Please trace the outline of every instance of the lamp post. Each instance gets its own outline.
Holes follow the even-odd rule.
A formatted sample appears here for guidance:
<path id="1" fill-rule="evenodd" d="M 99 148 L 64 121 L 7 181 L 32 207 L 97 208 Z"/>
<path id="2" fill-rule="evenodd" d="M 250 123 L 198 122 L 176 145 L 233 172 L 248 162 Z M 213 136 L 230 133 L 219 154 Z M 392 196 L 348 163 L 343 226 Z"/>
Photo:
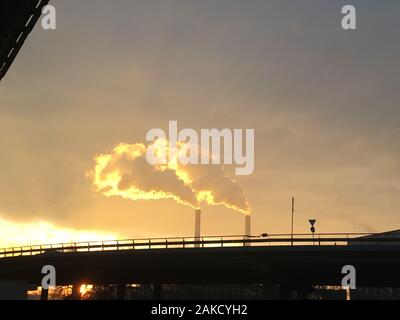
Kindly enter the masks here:
<path id="1" fill-rule="evenodd" d="M 292 201 L 291 216 L 291 244 L 293 247 L 293 241 L 294 225 L 294 211 L 295 199 L 296 198 L 292 197 Z"/>

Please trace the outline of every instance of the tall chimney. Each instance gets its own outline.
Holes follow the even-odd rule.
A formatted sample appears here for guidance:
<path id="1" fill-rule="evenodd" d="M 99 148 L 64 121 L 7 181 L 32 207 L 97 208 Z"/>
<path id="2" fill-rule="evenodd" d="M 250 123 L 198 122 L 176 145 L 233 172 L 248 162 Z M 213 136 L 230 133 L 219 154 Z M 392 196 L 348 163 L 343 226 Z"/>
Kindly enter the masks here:
<path id="1" fill-rule="evenodd" d="M 245 215 L 245 231 L 244 236 L 245 234 L 245 239 L 250 239 L 251 233 L 251 216 L 249 215 Z M 250 246 L 250 243 L 245 243 L 245 246 Z"/>
<path id="2" fill-rule="evenodd" d="M 201 233 L 201 210 L 197 209 L 195 212 L 195 225 L 194 240 L 196 241 L 200 241 Z M 200 244 L 195 244 L 194 247 L 200 247 Z"/>

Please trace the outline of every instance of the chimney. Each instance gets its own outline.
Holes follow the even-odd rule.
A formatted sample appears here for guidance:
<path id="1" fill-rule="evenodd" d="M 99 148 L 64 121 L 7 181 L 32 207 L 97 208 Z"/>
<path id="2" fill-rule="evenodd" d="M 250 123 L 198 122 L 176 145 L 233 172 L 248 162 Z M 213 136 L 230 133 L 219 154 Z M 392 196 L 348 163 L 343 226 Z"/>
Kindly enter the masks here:
<path id="1" fill-rule="evenodd" d="M 201 233 L 201 210 L 197 209 L 195 212 L 195 225 L 194 240 L 196 241 L 200 241 Z M 200 244 L 195 244 L 194 247 L 200 247 Z"/>
<path id="2" fill-rule="evenodd" d="M 245 215 L 245 229 L 244 233 L 245 239 L 250 239 L 251 233 L 251 216 L 249 215 Z M 244 246 L 249 246 L 252 244 L 248 243 L 245 243 Z"/>

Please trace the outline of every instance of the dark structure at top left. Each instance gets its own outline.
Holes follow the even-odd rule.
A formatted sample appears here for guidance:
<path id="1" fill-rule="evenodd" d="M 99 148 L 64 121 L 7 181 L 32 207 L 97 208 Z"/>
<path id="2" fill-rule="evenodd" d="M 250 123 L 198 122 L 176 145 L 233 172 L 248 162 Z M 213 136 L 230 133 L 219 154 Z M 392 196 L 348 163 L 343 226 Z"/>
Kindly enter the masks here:
<path id="1" fill-rule="evenodd" d="M 27 37 L 32 30 L 37 21 L 41 15 L 42 9 L 44 6 L 48 4 L 49 0 L 2 0 L 0 3 L 0 82 L 9 69 Z"/>

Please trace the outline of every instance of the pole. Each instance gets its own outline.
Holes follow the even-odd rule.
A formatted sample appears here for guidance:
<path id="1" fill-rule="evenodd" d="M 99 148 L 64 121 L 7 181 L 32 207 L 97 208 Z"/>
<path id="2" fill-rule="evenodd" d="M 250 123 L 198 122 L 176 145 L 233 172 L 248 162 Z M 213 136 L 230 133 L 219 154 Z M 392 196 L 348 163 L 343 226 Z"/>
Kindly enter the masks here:
<path id="1" fill-rule="evenodd" d="M 195 225 L 194 240 L 196 241 L 200 241 L 201 239 L 201 210 L 196 210 L 195 213 Z M 194 246 L 195 248 L 199 248 L 200 247 L 200 243 L 196 243 Z"/>
<path id="2" fill-rule="evenodd" d="M 294 225 L 294 209 L 295 199 L 296 198 L 292 197 L 292 202 L 291 219 L 291 244 L 293 247 L 293 241 Z"/>
<path id="3" fill-rule="evenodd" d="M 250 240 L 251 232 L 251 216 L 249 215 L 245 215 L 245 235 L 244 239 L 248 240 L 249 238 Z M 252 243 L 244 242 L 244 246 L 250 246 L 251 244 Z"/>

